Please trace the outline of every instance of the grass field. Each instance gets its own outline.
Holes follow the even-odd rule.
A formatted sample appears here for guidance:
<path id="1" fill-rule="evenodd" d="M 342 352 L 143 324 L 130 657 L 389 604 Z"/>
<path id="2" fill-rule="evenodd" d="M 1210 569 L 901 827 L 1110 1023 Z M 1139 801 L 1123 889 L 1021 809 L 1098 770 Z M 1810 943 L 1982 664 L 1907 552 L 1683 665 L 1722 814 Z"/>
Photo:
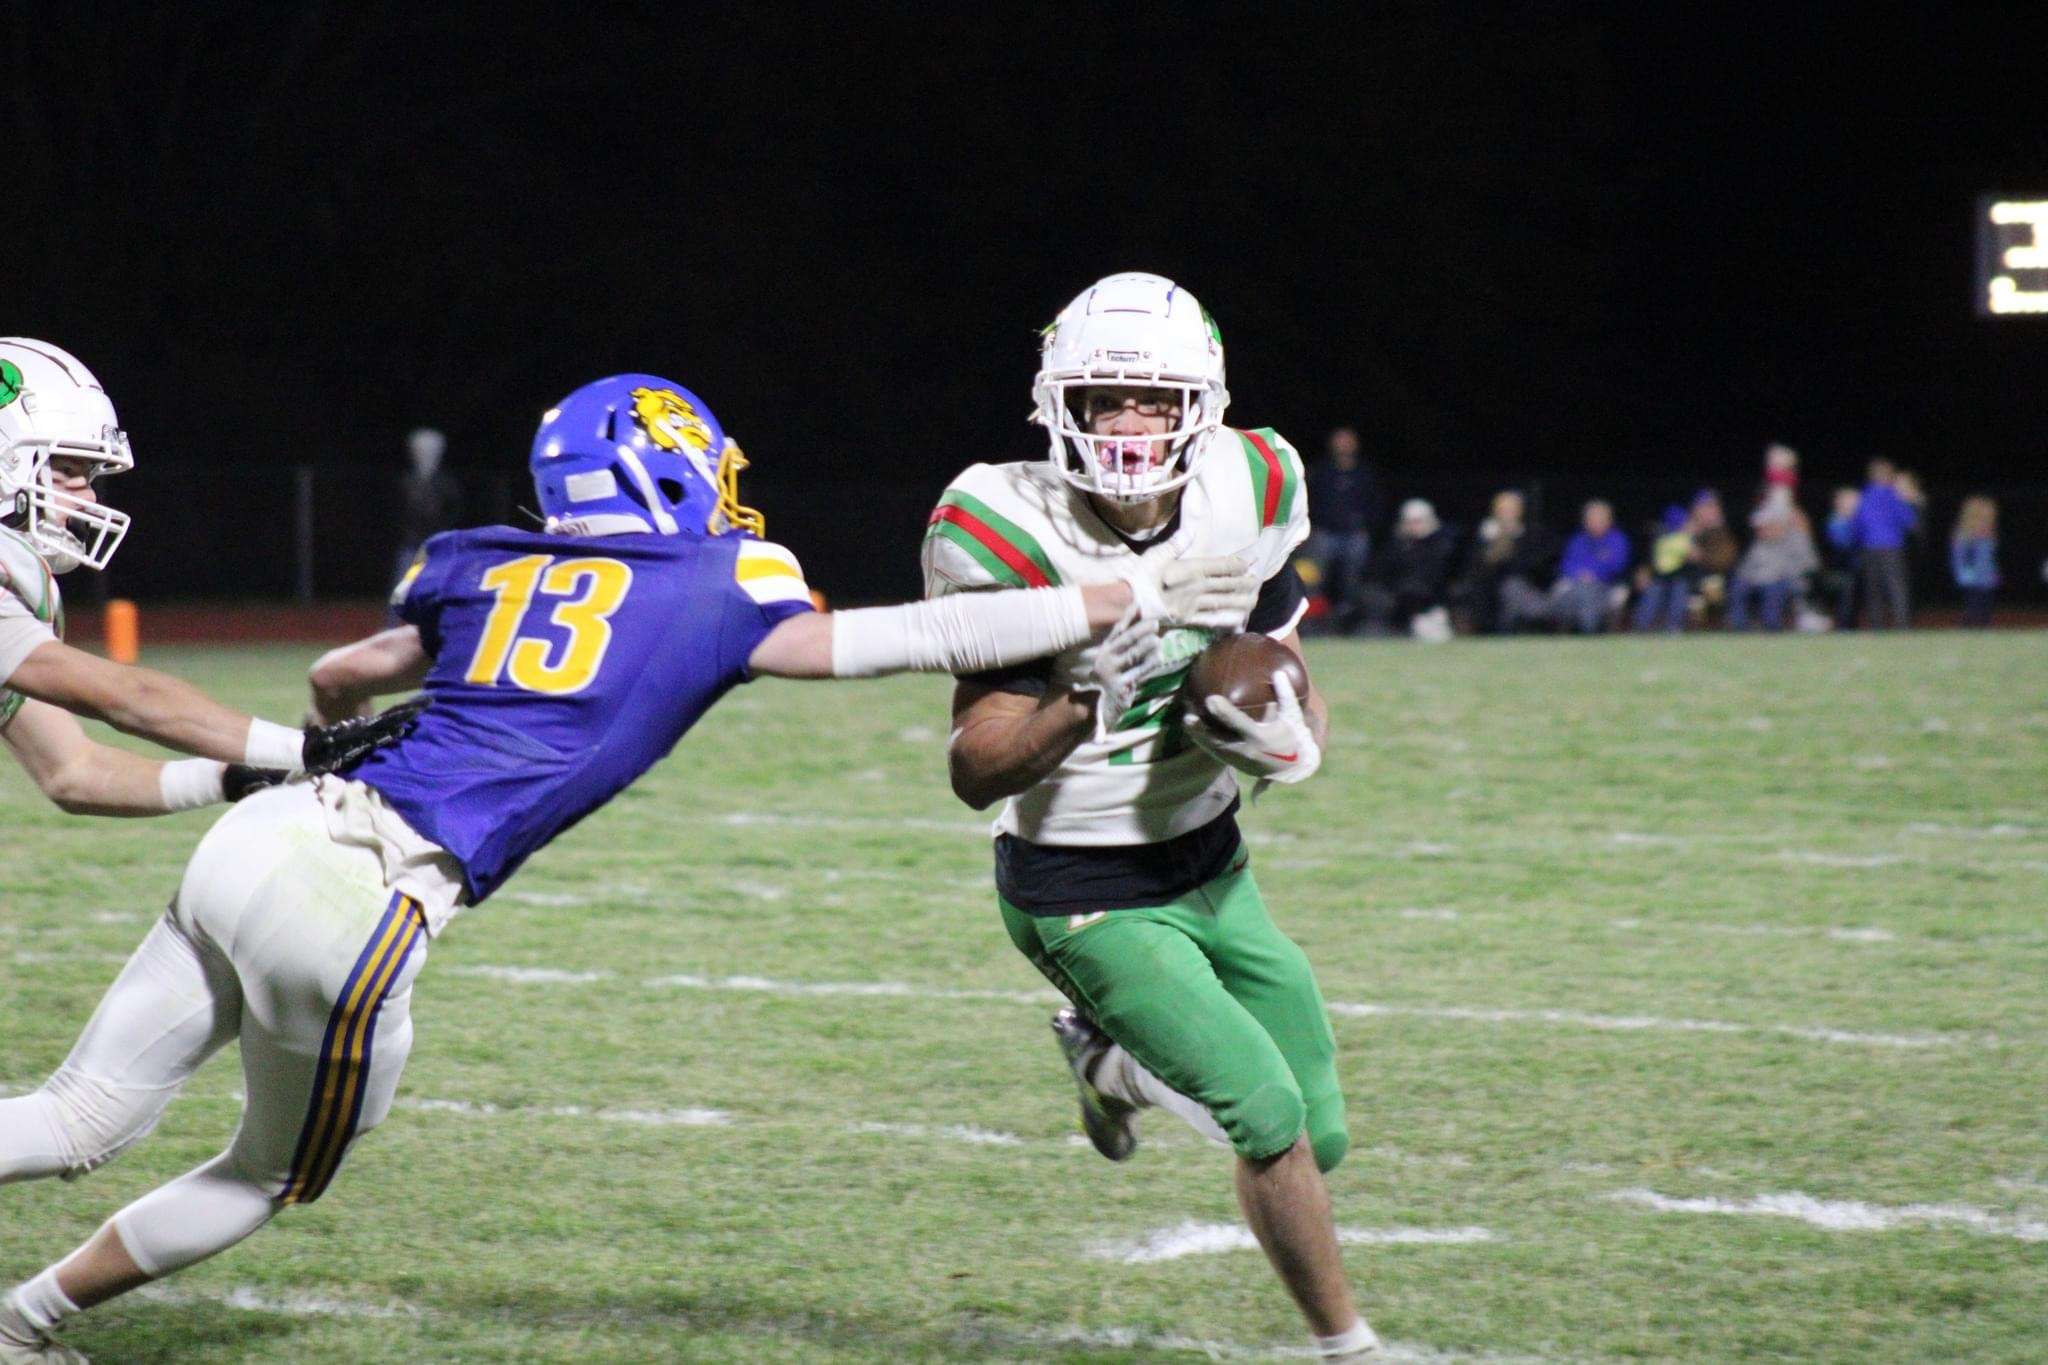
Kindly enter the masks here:
<path id="1" fill-rule="evenodd" d="M 2038 1361 L 2048 1354 L 2048 760 L 2042 636 L 1605 640 L 1311 648 L 1336 724 L 1324 774 L 1246 813 L 1257 871 L 1278 920 L 1307 947 L 1335 1013 L 1354 1150 L 1331 1184 L 1353 1278 L 1396 1359 Z M 942 777 L 943 682 L 755 686 L 736 692 L 675 756 L 438 940 L 414 997 L 418 1039 L 393 1118 L 360 1146 L 327 1198 L 211 1263 L 78 1322 L 70 1339 L 102 1361 L 1096 1361 L 1245 1358 L 1299 1350 L 1299 1319 L 1254 1249 L 1174 1255 L 1202 1241 L 1183 1224 L 1236 1225 L 1227 1156 L 1157 1114 L 1123 1168 L 1076 1146 L 1071 1087 L 1045 1024 L 1053 1003 L 994 915 L 983 818 L 955 804 Z M 101 823 L 57 814 L 10 765 L 0 776 L 0 1084 L 33 1085 L 56 1063 L 167 895 L 209 816 Z M 0 1279 L 27 1275 L 128 1199 L 218 1151 L 235 1125 L 239 1069 L 224 1056 L 201 1073 L 152 1139 L 88 1181 L 0 1190 Z M 160 651 L 149 660 L 275 718 L 297 714 L 299 651 Z"/>

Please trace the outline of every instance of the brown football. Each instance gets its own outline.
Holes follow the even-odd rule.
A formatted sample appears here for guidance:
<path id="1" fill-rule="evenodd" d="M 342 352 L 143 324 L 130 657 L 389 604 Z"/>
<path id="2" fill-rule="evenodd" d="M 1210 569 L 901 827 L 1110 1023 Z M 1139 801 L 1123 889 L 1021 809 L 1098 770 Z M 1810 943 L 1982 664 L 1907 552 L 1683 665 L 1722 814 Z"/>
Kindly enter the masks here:
<path id="1" fill-rule="evenodd" d="M 1298 697 L 1305 696 L 1309 687 L 1305 670 L 1294 652 L 1265 634 L 1253 632 L 1224 636 L 1198 654 L 1181 689 L 1184 723 L 1212 725 L 1205 702 L 1209 696 L 1220 695 L 1258 721 L 1265 719 L 1276 697 L 1271 678 L 1276 670 L 1285 671 Z"/>

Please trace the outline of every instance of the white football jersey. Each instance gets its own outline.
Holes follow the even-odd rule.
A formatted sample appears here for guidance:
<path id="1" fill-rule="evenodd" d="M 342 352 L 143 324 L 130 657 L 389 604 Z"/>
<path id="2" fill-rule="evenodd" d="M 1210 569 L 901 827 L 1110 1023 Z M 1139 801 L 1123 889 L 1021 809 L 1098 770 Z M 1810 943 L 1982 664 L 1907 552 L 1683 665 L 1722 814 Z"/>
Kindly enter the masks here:
<path id="1" fill-rule="evenodd" d="M 931 516 L 922 557 L 926 593 L 1107 582 L 1124 578 L 1139 559 L 1242 555 L 1262 583 L 1285 569 L 1309 532 L 1302 463 L 1295 449 L 1270 429 L 1224 430 L 1183 489 L 1179 523 L 1170 536 L 1133 550 L 1046 461 L 971 466 L 954 479 Z M 1121 846 L 1162 841 L 1199 827 L 1221 815 L 1238 791 L 1234 773 L 1182 735 L 1177 693 L 1193 658 L 1209 640 L 1207 631 L 1170 630 L 1164 644 L 1181 666 L 1144 685 L 1135 706 L 1073 750 L 1056 771 L 1030 789 L 1007 800 L 993 828 L 1036 843 L 1067 846 Z M 1050 662 L 1054 687 L 1088 687 L 1093 645 L 1063 652 Z"/>
<path id="2" fill-rule="evenodd" d="M 9 529 L 0 526 L 0 682 L 4 682 L 38 646 L 61 637 L 63 628 L 61 594 L 47 564 L 26 539 Z M 12 719 L 25 700 L 21 694 L 0 688 L 0 725 Z"/>

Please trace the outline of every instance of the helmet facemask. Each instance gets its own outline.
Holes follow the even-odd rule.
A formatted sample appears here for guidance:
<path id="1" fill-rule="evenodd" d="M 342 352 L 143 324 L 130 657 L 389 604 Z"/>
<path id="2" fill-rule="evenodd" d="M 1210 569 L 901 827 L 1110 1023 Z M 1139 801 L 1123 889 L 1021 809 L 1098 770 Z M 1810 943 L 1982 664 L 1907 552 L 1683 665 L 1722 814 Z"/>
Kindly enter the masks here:
<path id="1" fill-rule="evenodd" d="M 23 535 L 48 563 L 53 573 L 63 573 L 82 565 L 98 570 L 104 569 L 124 538 L 131 521 L 128 514 L 55 487 L 51 465 L 54 458 L 84 462 L 87 482 L 134 467 L 126 433 L 111 428 L 102 439 L 32 438 L 17 441 L 0 460 L 0 493 L 6 497 L 3 520 Z"/>
<path id="2" fill-rule="evenodd" d="M 1209 435 L 1220 427 L 1225 396 L 1220 383 L 1197 375 L 1152 371 L 1092 369 L 1041 373 L 1036 386 L 1039 420 L 1051 433 L 1051 458 L 1064 479 L 1075 486 L 1117 503 L 1148 502 L 1186 484 L 1193 476 Z M 1113 389 L 1142 416 L 1168 415 L 1162 409 L 1170 409 L 1173 422 L 1164 432 L 1098 433 L 1088 410 L 1091 390 Z"/>

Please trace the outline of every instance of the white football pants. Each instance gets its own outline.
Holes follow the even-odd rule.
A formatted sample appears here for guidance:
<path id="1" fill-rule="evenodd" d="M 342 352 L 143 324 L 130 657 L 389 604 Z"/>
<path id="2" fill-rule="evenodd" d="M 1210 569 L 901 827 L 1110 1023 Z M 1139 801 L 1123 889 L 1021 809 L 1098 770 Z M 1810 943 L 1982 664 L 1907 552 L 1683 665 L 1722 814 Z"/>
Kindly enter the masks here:
<path id="1" fill-rule="evenodd" d="M 309 785 L 301 781 L 249 796 L 214 825 L 191 858 L 173 903 L 126 964 L 57 1073 L 33 1094 L 0 1102 L 0 1183 L 56 1175 L 75 1177 L 103 1164 L 149 1131 L 187 1077 L 230 1039 L 239 1039 L 246 1097 L 240 1128 L 221 1155 L 121 1210 L 111 1221 L 131 1256 L 150 1275 L 164 1275 L 225 1249 L 253 1232 L 287 1203 L 309 1203 L 322 1195 L 352 1143 L 387 1116 L 411 1042 L 410 989 L 425 957 L 427 938 L 417 901 L 385 889 L 376 853 L 330 842 L 324 814 Z"/>

